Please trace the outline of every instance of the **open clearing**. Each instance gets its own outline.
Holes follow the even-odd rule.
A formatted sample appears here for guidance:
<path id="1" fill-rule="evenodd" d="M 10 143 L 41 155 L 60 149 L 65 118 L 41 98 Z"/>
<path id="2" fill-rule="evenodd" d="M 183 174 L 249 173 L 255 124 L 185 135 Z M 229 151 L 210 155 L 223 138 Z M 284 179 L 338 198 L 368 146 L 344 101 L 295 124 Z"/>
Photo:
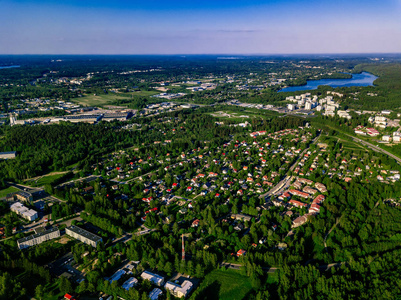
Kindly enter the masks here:
<path id="1" fill-rule="evenodd" d="M 7 195 L 7 194 L 19 191 L 20 190 L 14 187 L 8 187 L 8 188 L 1 190 L 0 191 L 0 198 L 6 197 Z"/>
<path id="2" fill-rule="evenodd" d="M 26 183 L 32 186 L 43 186 L 47 184 L 51 184 L 55 181 L 64 176 L 64 175 L 69 172 L 67 171 L 63 172 L 60 172 L 52 173 L 38 177 L 31 179 L 27 180 Z"/>
<path id="3" fill-rule="evenodd" d="M 137 91 L 139 92 L 127 93 L 113 93 L 97 95 L 92 94 L 72 99 L 70 99 L 74 102 L 84 106 L 100 106 L 109 105 L 119 100 L 125 100 L 129 99 L 133 96 L 140 96 L 145 97 L 161 93 L 157 91 Z M 119 104 L 123 106 L 127 104 Z"/>
<path id="4" fill-rule="evenodd" d="M 232 270 L 228 269 L 229 270 L 215 270 L 210 273 L 206 276 L 204 280 L 201 284 L 199 288 L 199 292 L 193 295 L 190 299 L 192 300 L 205 299 L 204 295 L 208 299 L 233 300 L 240 300 L 244 298 L 252 289 L 251 281 L 248 277 L 241 275 L 239 271 Z"/>

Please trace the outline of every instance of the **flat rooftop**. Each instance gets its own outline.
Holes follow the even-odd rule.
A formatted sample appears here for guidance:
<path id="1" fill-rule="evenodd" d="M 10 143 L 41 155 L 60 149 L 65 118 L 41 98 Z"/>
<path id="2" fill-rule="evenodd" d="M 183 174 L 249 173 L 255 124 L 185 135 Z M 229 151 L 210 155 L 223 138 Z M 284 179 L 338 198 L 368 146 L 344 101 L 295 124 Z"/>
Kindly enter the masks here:
<path id="1" fill-rule="evenodd" d="M 54 227 L 50 229 L 42 232 L 25 237 L 17 240 L 18 243 L 22 243 L 39 237 L 46 235 L 53 232 L 57 232 L 59 229 L 55 227 Z"/>
<path id="2" fill-rule="evenodd" d="M 72 225 L 72 226 L 65 228 L 70 230 L 73 232 L 77 233 L 77 234 L 85 237 L 92 241 L 97 242 L 102 241 L 102 238 L 94 234 L 79 227 Z"/>

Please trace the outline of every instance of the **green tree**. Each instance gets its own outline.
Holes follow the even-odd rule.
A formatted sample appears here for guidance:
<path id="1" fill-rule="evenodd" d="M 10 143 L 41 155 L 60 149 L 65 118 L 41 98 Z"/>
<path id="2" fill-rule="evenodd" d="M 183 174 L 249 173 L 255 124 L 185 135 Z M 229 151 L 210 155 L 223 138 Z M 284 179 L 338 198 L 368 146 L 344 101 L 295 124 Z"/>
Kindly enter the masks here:
<path id="1" fill-rule="evenodd" d="M 40 300 L 43 299 L 44 293 L 44 289 L 43 285 L 39 284 L 35 289 L 35 297 Z"/>

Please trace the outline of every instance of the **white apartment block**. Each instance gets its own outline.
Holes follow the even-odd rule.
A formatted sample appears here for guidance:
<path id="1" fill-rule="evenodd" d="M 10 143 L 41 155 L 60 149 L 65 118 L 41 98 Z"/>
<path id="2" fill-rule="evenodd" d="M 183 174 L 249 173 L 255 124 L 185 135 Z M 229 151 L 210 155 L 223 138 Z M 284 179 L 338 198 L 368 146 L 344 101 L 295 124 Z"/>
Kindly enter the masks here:
<path id="1" fill-rule="evenodd" d="M 81 241 L 82 242 L 90 245 L 94 247 L 96 247 L 98 243 L 102 241 L 102 238 L 94 234 L 79 227 L 73 225 L 67 228 L 66 229 L 66 234 Z"/>
<path id="2" fill-rule="evenodd" d="M 60 237 L 60 232 L 58 228 L 54 227 L 46 231 L 32 235 L 19 239 L 17 241 L 18 248 L 21 250 L 35 245 L 40 244 L 46 241 Z"/>

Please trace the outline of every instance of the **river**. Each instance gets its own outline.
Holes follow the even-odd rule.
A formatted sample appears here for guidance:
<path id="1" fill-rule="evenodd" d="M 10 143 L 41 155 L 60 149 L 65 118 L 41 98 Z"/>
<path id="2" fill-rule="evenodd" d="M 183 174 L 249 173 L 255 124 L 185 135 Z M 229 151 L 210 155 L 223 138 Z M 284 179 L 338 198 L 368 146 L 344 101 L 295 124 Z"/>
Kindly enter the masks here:
<path id="1" fill-rule="evenodd" d="M 9 66 L 0 66 L 0 69 L 5 69 L 14 68 L 18 68 L 21 66 L 19 65 L 13 65 Z"/>

